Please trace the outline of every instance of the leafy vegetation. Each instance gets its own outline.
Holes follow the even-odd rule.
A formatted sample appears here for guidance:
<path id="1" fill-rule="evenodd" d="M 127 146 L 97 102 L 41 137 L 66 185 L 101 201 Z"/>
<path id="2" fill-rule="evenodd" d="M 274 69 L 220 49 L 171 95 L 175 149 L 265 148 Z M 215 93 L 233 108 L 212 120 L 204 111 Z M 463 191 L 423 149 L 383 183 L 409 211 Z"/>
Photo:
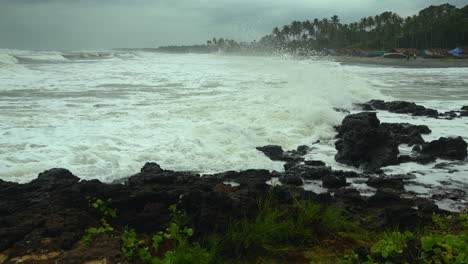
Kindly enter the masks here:
<path id="1" fill-rule="evenodd" d="M 107 217 L 116 218 L 117 216 L 117 211 L 114 209 L 108 207 L 107 203 L 111 201 L 110 199 L 106 201 L 95 197 L 85 196 L 86 200 L 88 200 L 89 205 L 94 208 L 100 211 L 103 215 L 100 220 L 101 226 L 97 227 L 92 227 L 85 230 L 85 234 L 82 238 L 82 242 L 86 245 L 89 245 L 93 238 L 96 234 L 114 231 L 114 228 L 108 224 Z"/>
<path id="2" fill-rule="evenodd" d="M 184 225 L 188 216 L 180 207 L 180 202 L 169 207 L 170 219 L 166 229 L 152 234 L 139 234 L 134 230 L 127 227 L 120 231 L 109 225 L 106 219 L 117 217 L 117 211 L 107 206 L 107 201 L 87 197 L 91 207 L 102 213 L 101 223 L 99 227 L 87 229 L 82 240 L 88 245 L 97 233 L 110 232 L 121 241 L 121 251 L 124 257 L 131 261 L 137 260 L 145 263 L 158 264 L 184 264 L 197 263 L 201 264 L 220 263 L 280 263 L 287 259 L 287 263 L 304 263 L 304 259 L 309 259 L 311 264 L 337 263 L 346 264 L 395 264 L 400 263 L 423 264 L 457 264 L 468 263 L 468 214 L 464 212 L 457 215 L 433 215 L 432 224 L 413 232 L 396 230 L 379 233 L 367 230 L 344 215 L 342 211 L 332 206 L 325 206 L 306 200 L 295 200 L 293 204 L 281 204 L 274 198 L 273 191 L 259 199 L 257 204 L 258 210 L 255 215 L 232 221 L 225 232 L 206 234 L 194 240 L 194 229 Z M 303 258 L 296 262 L 290 259 L 299 255 Z"/>
<path id="3" fill-rule="evenodd" d="M 340 209 L 332 207 L 325 207 L 312 201 L 302 200 L 296 200 L 292 206 L 288 207 L 281 206 L 270 191 L 269 194 L 258 201 L 258 213 L 253 217 L 245 217 L 241 220 L 232 222 L 224 234 L 216 234 L 211 237 L 211 245 L 216 245 L 215 250 L 218 257 L 225 258 L 227 257 L 237 259 L 254 259 L 260 256 L 267 257 L 288 257 L 291 252 L 299 249 L 304 250 L 308 247 L 319 244 L 321 236 L 333 234 L 334 238 L 347 235 L 357 237 L 359 232 L 363 233 L 363 229 L 343 215 Z"/>
<path id="4" fill-rule="evenodd" d="M 353 251 L 345 255 L 342 264 L 383 264 L 404 263 L 437 264 L 457 264 L 468 263 L 468 213 L 461 213 L 457 216 L 433 215 L 433 225 L 427 226 L 423 232 L 419 234 L 414 234 L 408 231 L 402 233 L 398 231 L 384 233 L 381 239 L 372 245 L 369 254 L 363 258 Z M 413 245 L 409 247 L 409 240 Z"/>
<path id="5" fill-rule="evenodd" d="M 441 48 L 452 49 L 458 46 L 468 46 L 468 4 L 460 9 L 448 3 L 436 6 L 432 5 L 422 10 L 416 15 L 404 18 L 395 13 L 387 11 L 377 15 L 362 18 L 358 21 L 346 24 L 340 22 L 339 16 L 335 15 L 329 18 L 315 19 L 300 21 L 292 21 L 290 24 L 274 28 L 271 33 L 263 37 L 259 40 L 248 43 L 220 38 L 207 41 L 207 45 L 159 47 L 161 51 L 187 52 L 215 52 L 219 50 L 230 52 L 240 51 L 245 52 L 253 51 L 262 52 L 288 52 L 305 54 L 330 48 L 361 48 L 379 50 L 388 50 L 392 48 L 407 48 L 426 49 Z"/>

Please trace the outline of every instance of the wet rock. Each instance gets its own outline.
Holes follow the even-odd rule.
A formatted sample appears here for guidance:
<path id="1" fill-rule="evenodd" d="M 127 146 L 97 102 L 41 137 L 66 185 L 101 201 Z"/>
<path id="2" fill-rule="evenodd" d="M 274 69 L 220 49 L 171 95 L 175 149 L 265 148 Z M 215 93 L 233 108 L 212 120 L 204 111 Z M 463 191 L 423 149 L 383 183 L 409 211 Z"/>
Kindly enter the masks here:
<path id="1" fill-rule="evenodd" d="M 439 114 L 437 110 L 427 108 L 423 106 L 415 104 L 414 102 L 398 101 L 387 102 L 380 100 L 372 100 L 366 103 L 374 108 L 380 110 L 386 110 L 390 112 L 396 113 L 400 113 L 411 114 L 414 116 L 425 116 L 437 118 Z"/>
<path id="2" fill-rule="evenodd" d="M 284 152 L 281 146 L 273 145 L 266 145 L 268 146 L 258 147 L 256 149 L 262 152 L 269 158 L 272 160 L 276 160 L 280 161 L 283 160 L 284 156 L 283 155 Z"/>
<path id="3" fill-rule="evenodd" d="M 454 138 L 448 138 L 442 137 L 437 140 L 432 141 L 428 143 L 423 144 L 420 153 L 423 155 L 429 155 L 435 157 L 446 159 L 450 159 L 461 160 L 467 158 L 467 148 L 468 144 L 460 137 Z"/>
<path id="4" fill-rule="evenodd" d="M 297 164 L 294 166 L 289 167 L 284 174 L 297 176 L 308 180 L 316 179 L 320 179 L 332 173 L 332 171 L 330 167 L 321 166 L 317 166 L 302 164 Z"/>
<path id="5" fill-rule="evenodd" d="M 421 154 L 411 158 L 411 161 L 414 162 L 424 165 L 431 163 L 436 162 L 437 158 L 434 156 L 426 154 Z"/>
<path id="6" fill-rule="evenodd" d="M 462 106 L 461 109 L 463 111 L 468 111 L 468 105 L 464 106 Z"/>
<path id="7" fill-rule="evenodd" d="M 158 164 L 153 162 L 149 162 L 142 167 L 141 172 L 130 177 L 129 177 L 127 181 L 129 185 L 134 185 L 151 184 L 149 183 L 158 184 L 167 184 L 167 185 L 175 183 L 178 179 L 182 178 L 199 177 L 199 174 L 194 174 L 190 172 L 176 172 L 168 170 L 163 170 Z"/>
<path id="8" fill-rule="evenodd" d="M 378 189 L 381 188 L 386 188 L 396 190 L 403 190 L 404 188 L 404 183 L 402 178 L 393 176 L 387 176 L 383 177 L 370 177 L 366 183 L 370 186 Z"/>
<path id="9" fill-rule="evenodd" d="M 384 207 L 391 206 L 396 204 L 409 206 L 413 206 L 415 204 L 411 201 L 406 199 L 401 198 L 399 194 L 395 193 L 394 191 L 384 190 L 379 189 L 375 194 L 369 197 L 367 201 L 370 206 L 377 207 Z"/>
<path id="10" fill-rule="evenodd" d="M 343 187 L 347 185 L 346 178 L 339 177 L 334 175 L 329 175 L 322 178 L 322 185 L 324 188 L 331 189 L 335 189 Z"/>
<path id="11" fill-rule="evenodd" d="M 262 152 L 269 158 L 272 160 L 276 161 L 297 162 L 301 161 L 304 159 L 295 151 L 291 151 L 287 152 L 283 151 L 282 147 L 281 146 L 273 145 L 266 145 L 268 146 L 258 147 L 256 149 Z M 300 150 L 304 150 L 302 146 Z"/>
<path id="12" fill-rule="evenodd" d="M 365 200 L 360 194 L 357 190 L 350 188 L 341 188 L 336 190 L 335 189 L 334 197 L 341 205 L 347 209 L 351 208 L 358 209 L 365 207 L 367 202 Z"/>
<path id="13" fill-rule="evenodd" d="M 67 186 L 75 183 L 79 181 L 80 179 L 72 174 L 71 172 L 65 169 L 59 168 L 55 168 L 43 172 L 38 175 L 38 178 L 32 181 L 28 184 L 29 190 L 36 192 L 44 192 L 58 188 Z"/>
<path id="14" fill-rule="evenodd" d="M 141 173 L 152 173 L 156 174 L 162 172 L 163 172 L 163 170 L 160 166 L 159 164 L 152 162 L 147 162 L 149 163 L 145 163 L 145 164 L 141 169 Z"/>
<path id="15" fill-rule="evenodd" d="M 235 186 L 233 186 L 229 184 L 219 184 L 215 186 L 214 189 L 215 192 L 219 192 L 227 194 L 235 193 L 235 192 L 239 191 L 239 188 Z"/>
<path id="16" fill-rule="evenodd" d="M 461 117 L 465 117 L 468 116 L 468 111 L 461 111 L 460 114 Z"/>
<path id="17" fill-rule="evenodd" d="M 282 184 L 288 185 L 292 185 L 299 186 L 303 185 L 303 182 L 301 178 L 297 176 L 287 176 L 285 177 L 280 177 L 279 180 Z"/>
<path id="18" fill-rule="evenodd" d="M 366 104 L 373 108 L 373 109 L 382 110 L 386 110 L 387 107 L 385 101 L 381 100 L 372 100 L 366 103 L 364 104 Z"/>
<path id="19" fill-rule="evenodd" d="M 354 178 L 362 176 L 362 175 L 354 171 L 348 171 L 336 170 L 338 171 L 333 171 L 333 175 L 340 177 L 349 178 Z"/>
<path id="20" fill-rule="evenodd" d="M 392 133 L 392 135 L 398 144 L 407 144 L 410 146 L 417 144 L 421 144 L 425 142 L 421 135 L 424 134 L 428 134 L 432 132 L 427 126 L 423 125 L 414 125 L 407 123 L 382 123 L 381 126 Z"/>
<path id="21" fill-rule="evenodd" d="M 353 105 L 355 106 L 359 109 L 365 111 L 371 111 L 375 110 L 370 104 L 364 103 L 357 103 Z"/>
<path id="22" fill-rule="evenodd" d="M 439 114 L 439 116 L 444 117 L 445 117 L 445 118 L 450 120 L 455 118 L 458 117 L 458 112 L 456 111 L 450 111 L 443 113 Z"/>
<path id="23" fill-rule="evenodd" d="M 308 146 L 304 145 L 301 145 L 297 147 L 296 151 L 299 155 L 303 155 L 302 156 L 307 154 L 310 149 Z"/>
<path id="24" fill-rule="evenodd" d="M 467 198 L 467 192 L 463 190 L 452 188 L 450 189 L 440 189 L 431 191 L 432 195 L 431 197 L 436 200 L 443 200 L 448 199 L 457 201 L 464 200 Z"/>
<path id="25" fill-rule="evenodd" d="M 343 108 L 334 107 L 333 109 L 335 110 L 333 111 L 345 113 L 348 114 L 351 112 Z"/>
<path id="26" fill-rule="evenodd" d="M 399 163 L 403 163 L 412 162 L 413 161 L 412 157 L 408 155 L 401 155 L 398 157 L 398 161 Z"/>
<path id="27" fill-rule="evenodd" d="M 338 162 L 357 167 L 361 166 L 372 169 L 384 166 L 397 164 L 398 160 L 397 156 L 399 152 L 397 142 L 392 137 L 389 131 L 380 125 L 380 121 L 376 118 L 376 113 L 370 112 L 364 112 L 346 116 L 341 125 L 338 134 L 340 139 L 334 143 L 338 152 L 335 158 Z"/>
<path id="28" fill-rule="evenodd" d="M 304 161 L 305 166 L 306 165 L 313 166 L 326 166 L 326 165 L 323 161 L 315 160 L 308 160 Z"/>
<path id="29" fill-rule="evenodd" d="M 412 148 L 412 152 L 417 152 L 421 151 L 421 146 L 420 145 L 416 145 Z"/>

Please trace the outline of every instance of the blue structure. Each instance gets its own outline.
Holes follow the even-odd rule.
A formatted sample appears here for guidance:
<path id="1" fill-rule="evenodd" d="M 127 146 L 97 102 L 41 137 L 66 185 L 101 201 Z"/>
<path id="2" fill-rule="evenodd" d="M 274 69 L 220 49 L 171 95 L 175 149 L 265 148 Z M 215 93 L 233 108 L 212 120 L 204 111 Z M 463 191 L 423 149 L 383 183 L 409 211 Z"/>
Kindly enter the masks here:
<path id="1" fill-rule="evenodd" d="M 457 48 L 455 49 L 447 52 L 450 54 L 457 53 L 461 54 L 459 53 L 464 53 L 464 52 L 461 48 Z"/>

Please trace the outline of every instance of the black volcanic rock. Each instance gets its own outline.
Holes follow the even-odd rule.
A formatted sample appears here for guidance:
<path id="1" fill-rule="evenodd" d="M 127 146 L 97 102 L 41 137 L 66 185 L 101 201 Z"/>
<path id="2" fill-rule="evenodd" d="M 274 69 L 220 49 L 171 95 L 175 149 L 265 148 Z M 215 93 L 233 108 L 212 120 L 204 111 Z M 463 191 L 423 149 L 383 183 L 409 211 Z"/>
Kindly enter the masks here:
<path id="1" fill-rule="evenodd" d="M 117 218 L 107 218 L 108 223 L 120 231 L 127 226 L 137 232 L 153 234 L 166 228 L 171 218 L 168 208 L 177 203 L 179 209 L 187 213 L 187 218 L 182 225 L 193 227 L 195 240 L 213 232 L 224 232 L 231 222 L 254 216 L 258 210 L 258 199 L 270 194 L 277 199 L 279 208 L 291 211 L 295 199 L 299 198 L 327 205 L 337 205 L 353 217 L 359 218 L 363 215 L 374 215 L 377 223 L 390 223 L 398 225 L 415 224 L 420 220 L 414 217 L 412 206 L 419 204 L 412 200 L 400 198 L 394 194 L 377 194 L 369 198 L 364 198 L 355 189 L 341 188 L 346 185 L 346 178 L 359 176 L 354 172 L 333 171 L 323 163 L 318 161 L 311 161 L 307 164 L 294 163 L 283 173 L 260 170 L 230 171 L 201 177 L 194 173 L 165 170 L 155 163 L 146 163 L 139 173 L 129 178 L 127 184 L 108 184 L 95 180 L 81 180 L 65 169 L 53 169 L 41 173 L 37 179 L 25 184 L 12 183 L 0 180 L 0 252 L 8 251 L 9 258 L 52 252 L 59 252 L 58 256 L 37 263 L 79 263 L 105 258 L 112 262 L 129 263 L 121 256 L 120 243 L 113 233 L 97 234 L 89 247 L 76 247 L 87 228 L 99 226 L 102 213 L 97 209 L 92 207 L 86 197 L 96 197 L 108 202 L 108 207 L 117 209 Z M 303 176 L 321 179 L 325 188 L 333 188 L 334 196 L 329 193 L 316 194 L 294 186 L 301 184 Z M 264 182 L 278 176 L 285 185 L 272 188 Z M 438 209 L 427 203 L 429 217 Z M 225 181 L 235 181 L 241 185 L 233 187 Z M 34 260 L 24 263 L 36 263 Z"/>
<path id="2" fill-rule="evenodd" d="M 152 162 L 147 162 L 141 169 L 141 173 L 154 173 L 156 174 L 163 171 L 159 164 Z"/>
<path id="3" fill-rule="evenodd" d="M 302 164 L 296 164 L 293 166 L 291 166 L 286 169 L 285 174 L 288 175 L 293 175 L 301 177 L 301 178 L 311 180 L 316 179 L 320 179 L 333 173 L 333 172 L 330 167 L 328 167 L 321 165 L 318 166 Z"/>
<path id="4" fill-rule="evenodd" d="M 397 113 L 411 114 L 414 116 L 425 116 L 437 118 L 439 114 L 437 110 L 427 108 L 423 106 L 415 104 L 414 102 L 398 101 L 386 102 L 382 100 L 371 100 L 365 104 L 367 104 L 378 110 L 386 110 L 390 112 Z"/>
<path id="5" fill-rule="evenodd" d="M 422 138 L 421 134 L 430 134 L 431 130 L 425 125 L 414 125 L 407 123 L 382 123 L 381 126 L 392 133 L 394 138 L 398 144 L 407 144 L 411 146 L 416 144 L 420 144 L 424 143 L 424 139 Z"/>
<path id="6" fill-rule="evenodd" d="M 448 138 L 442 137 L 437 140 L 432 141 L 428 143 L 423 144 L 420 153 L 423 155 L 429 155 L 435 157 L 447 159 L 451 159 L 460 160 L 467 158 L 467 148 L 468 144 L 460 137 L 454 138 Z"/>
<path id="7" fill-rule="evenodd" d="M 381 125 L 374 112 L 363 112 L 361 113 L 349 115 L 344 118 L 338 132 L 339 140 L 335 142 L 335 146 L 338 152 L 335 158 L 338 162 L 357 167 L 363 166 L 368 169 L 374 169 L 389 165 L 398 164 L 398 155 L 399 151 L 397 142 L 393 139 L 392 134 L 383 127 Z"/>
<path id="8" fill-rule="evenodd" d="M 371 111 L 375 110 L 370 104 L 366 103 L 358 103 L 354 104 L 356 107 L 364 111 Z"/>
<path id="9" fill-rule="evenodd" d="M 306 154 L 308 150 L 308 147 L 307 149 L 303 146 L 299 146 L 297 151 L 283 151 L 282 147 L 281 146 L 273 145 L 265 145 L 267 146 L 257 147 L 256 149 L 262 152 L 269 158 L 272 160 L 276 161 L 297 162 L 304 160 L 301 156 Z"/>
<path id="10" fill-rule="evenodd" d="M 322 186 L 325 188 L 331 189 L 335 189 L 346 186 L 347 185 L 346 178 L 333 175 L 327 175 L 329 176 L 325 176 L 322 180 Z"/>
<path id="11" fill-rule="evenodd" d="M 303 182 L 301 178 L 300 177 L 291 175 L 291 176 L 280 177 L 279 180 L 282 184 L 291 185 L 299 186 L 303 185 Z"/>

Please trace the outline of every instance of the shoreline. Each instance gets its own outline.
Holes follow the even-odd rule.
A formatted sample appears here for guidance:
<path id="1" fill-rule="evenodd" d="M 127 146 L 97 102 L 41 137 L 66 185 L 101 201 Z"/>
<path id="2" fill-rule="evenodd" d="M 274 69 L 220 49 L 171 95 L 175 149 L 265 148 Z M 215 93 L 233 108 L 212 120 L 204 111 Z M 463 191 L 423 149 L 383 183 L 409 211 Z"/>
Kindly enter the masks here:
<path id="1" fill-rule="evenodd" d="M 147 162 L 139 172 L 118 183 L 104 183 L 97 180 L 82 180 L 65 169 L 56 168 L 42 172 L 32 182 L 21 184 L 0 180 L 0 263 L 48 264 L 53 263 L 99 263 L 144 264 L 145 255 L 128 254 L 131 251 L 144 250 L 150 243 L 147 236 L 166 231 L 166 240 L 157 240 L 163 251 L 158 251 L 159 246 L 147 254 L 156 258 L 168 250 L 180 254 L 187 251 L 202 252 L 197 256 L 206 260 L 192 259 L 189 263 L 205 264 L 218 263 L 255 263 L 238 261 L 248 257 L 261 259 L 272 256 L 269 244 L 262 248 L 262 233 L 277 230 L 276 223 L 282 231 L 271 236 L 273 245 L 284 251 L 270 263 L 284 263 L 285 255 L 289 258 L 287 263 L 309 263 L 317 249 L 331 260 L 323 263 L 336 263 L 347 250 L 364 250 L 364 255 L 378 257 L 371 249 L 377 239 L 362 239 L 357 234 L 362 231 L 372 235 L 395 227 L 402 231 L 415 231 L 419 226 L 431 226 L 434 213 L 445 221 L 466 215 L 463 210 L 450 212 L 438 207 L 434 200 L 450 199 L 459 201 L 466 208 L 466 192 L 453 188 L 438 191 L 426 199 L 404 188 L 414 180 L 414 175 L 387 175 L 381 168 L 408 162 L 423 164 L 443 158 L 444 162 L 437 165 L 437 169 L 450 168 L 450 163 L 467 163 L 467 143 L 461 138 L 442 138 L 428 142 L 420 135 L 433 133 L 428 126 L 403 123 L 381 123 L 374 111 L 379 110 L 435 119 L 460 118 L 468 116 L 467 108 L 445 113 L 408 102 L 372 100 L 356 106 L 361 112 L 347 115 L 337 129 L 336 146 L 338 153 L 335 159 L 340 163 L 365 169 L 362 173 L 332 169 L 322 160 L 306 160 L 304 156 L 315 148 L 306 145 L 298 146 L 296 150 L 284 151 L 281 146 L 269 145 L 255 148 L 271 160 L 284 162 L 285 172 L 251 169 L 240 171 L 228 171 L 203 176 L 190 172 L 166 170 L 154 162 Z M 301 188 L 307 180 L 320 182 L 327 192 L 319 193 Z M 356 180 L 377 190 L 370 196 L 364 196 L 352 183 Z M 404 144 L 416 146 L 411 155 L 399 155 L 398 146 Z M 245 245 L 243 238 L 250 239 L 251 232 L 260 233 L 251 244 Z M 242 245 L 233 255 L 231 248 L 237 245 Z M 413 253 L 420 251 L 417 247 L 409 249 Z M 214 242 L 204 240 L 209 234 Z M 226 240 L 221 248 L 215 245 Z M 275 178 L 282 184 L 272 184 Z M 177 236 L 179 245 L 173 241 Z M 275 225 L 270 230 L 271 220 Z M 414 236 L 417 241 L 423 236 Z"/>
<path id="2" fill-rule="evenodd" d="M 330 56 L 334 61 L 339 63 L 343 65 L 362 66 L 367 66 L 371 65 L 378 66 L 388 66 L 400 68 L 463 68 L 468 67 L 468 60 L 458 59 L 432 59 L 422 58 L 418 57 L 416 60 L 412 59 L 408 60 L 404 59 L 396 59 L 377 57 L 360 57 L 338 56 Z"/>

